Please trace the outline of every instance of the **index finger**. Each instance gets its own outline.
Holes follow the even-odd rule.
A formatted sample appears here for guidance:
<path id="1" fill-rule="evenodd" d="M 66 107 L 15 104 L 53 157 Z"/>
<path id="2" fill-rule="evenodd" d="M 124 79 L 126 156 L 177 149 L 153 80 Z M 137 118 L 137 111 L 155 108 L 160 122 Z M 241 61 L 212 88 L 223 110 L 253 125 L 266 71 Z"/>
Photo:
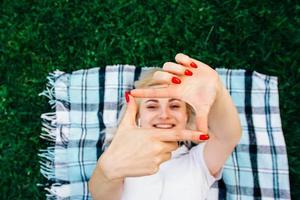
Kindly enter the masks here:
<path id="1" fill-rule="evenodd" d="M 130 91 L 130 94 L 135 97 L 146 98 L 177 98 L 176 91 L 175 93 L 173 88 L 172 90 L 172 86 L 168 85 L 169 86 L 162 85 L 160 86 L 155 87 L 157 88 L 134 89 Z"/>
<path id="2" fill-rule="evenodd" d="M 208 65 L 200 61 L 190 57 L 188 55 L 181 53 L 177 53 L 179 54 L 176 54 L 175 58 L 176 62 L 181 64 L 185 66 L 195 67 L 192 63 L 196 64 L 197 67 L 195 68 L 199 67 L 203 68 L 205 67 L 209 67 Z"/>
<path id="3" fill-rule="evenodd" d="M 155 138 L 156 137 L 161 141 L 169 142 L 182 141 L 196 141 L 194 142 L 204 141 L 210 138 L 209 137 L 206 133 L 205 133 L 197 131 L 187 130 L 179 130 L 169 129 L 169 131 L 162 131 L 159 133 L 155 134 Z"/>

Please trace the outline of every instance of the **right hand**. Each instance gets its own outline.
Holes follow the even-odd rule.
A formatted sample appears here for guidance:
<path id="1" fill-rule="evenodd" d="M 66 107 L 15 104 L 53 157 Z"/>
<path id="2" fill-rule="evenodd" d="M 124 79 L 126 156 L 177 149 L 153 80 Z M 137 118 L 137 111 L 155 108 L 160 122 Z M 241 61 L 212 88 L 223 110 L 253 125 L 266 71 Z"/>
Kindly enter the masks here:
<path id="1" fill-rule="evenodd" d="M 177 149 L 178 145 L 177 141 L 184 141 L 186 140 L 200 142 L 199 136 L 205 134 L 200 132 L 188 130 L 169 129 L 145 128 L 137 127 L 136 122 L 136 118 L 138 107 L 133 97 L 129 94 L 129 102 L 127 106 L 126 112 L 110 145 L 107 149 L 101 156 L 99 159 L 99 164 L 103 171 L 107 179 L 111 180 L 122 179 L 126 177 L 132 177 L 152 175 L 158 172 L 160 164 L 170 159 L 171 157 L 171 152 Z"/>
<path id="2" fill-rule="evenodd" d="M 228 92 L 224 93 L 224 87 L 220 78 L 217 72 L 209 66 L 184 54 L 180 53 L 176 55 L 175 59 L 179 64 L 171 62 L 166 62 L 163 67 L 163 71 L 158 71 L 154 73 L 152 79 L 156 82 L 167 84 L 167 86 L 158 88 L 140 88 L 131 90 L 131 94 L 135 97 L 158 98 L 162 98 L 166 97 L 179 99 L 187 103 L 192 106 L 196 114 L 196 122 L 197 130 L 208 134 L 209 128 L 208 117 L 211 109 L 218 98 L 219 99 L 224 95 L 229 95 Z M 174 84 L 172 81 L 173 78 L 179 78 L 182 82 L 179 84 Z M 194 75 L 190 76 L 185 75 L 186 70 L 189 70 Z M 192 62 L 199 67 L 196 69 L 190 66 Z"/>

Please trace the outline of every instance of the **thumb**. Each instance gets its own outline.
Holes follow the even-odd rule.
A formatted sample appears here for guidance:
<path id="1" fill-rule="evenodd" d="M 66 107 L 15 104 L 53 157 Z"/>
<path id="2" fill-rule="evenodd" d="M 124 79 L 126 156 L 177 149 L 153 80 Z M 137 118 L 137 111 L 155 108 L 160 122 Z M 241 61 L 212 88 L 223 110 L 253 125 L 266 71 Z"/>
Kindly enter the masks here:
<path id="1" fill-rule="evenodd" d="M 127 104 L 126 110 L 120 125 L 124 127 L 131 127 L 136 126 L 136 117 L 138 110 L 138 106 L 136 102 L 134 97 L 130 95 L 130 92 L 125 92 L 125 97 Z"/>
<path id="2" fill-rule="evenodd" d="M 208 132 L 208 115 L 206 113 L 202 113 L 200 114 L 196 114 L 196 124 L 197 130 L 207 134 Z"/>

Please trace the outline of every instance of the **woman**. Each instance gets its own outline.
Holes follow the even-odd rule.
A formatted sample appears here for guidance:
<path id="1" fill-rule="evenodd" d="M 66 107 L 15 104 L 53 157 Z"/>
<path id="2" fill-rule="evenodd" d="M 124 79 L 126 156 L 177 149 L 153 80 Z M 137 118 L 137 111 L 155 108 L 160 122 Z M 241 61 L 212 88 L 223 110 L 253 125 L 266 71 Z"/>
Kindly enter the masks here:
<path id="1" fill-rule="evenodd" d="M 136 84 L 136 90 L 131 91 L 132 95 L 126 94 L 127 108 L 110 145 L 100 158 L 97 166 L 91 178 L 89 185 L 91 193 L 94 199 L 153 199 L 206 199 L 209 188 L 215 180 L 220 178 L 220 172 L 226 160 L 241 137 L 241 128 L 237 112 L 227 91 L 222 84 L 216 72 L 208 66 L 183 54 L 178 54 L 175 58 L 179 64 L 168 62 L 164 64 L 163 71 L 156 71 L 153 76 L 142 76 L 140 80 L 143 84 Z M 178 148 L 178 141 L 193 141 L 197 143 L 204 140 L 208 140 L 190 149 L 183 145 Z M 147 97 L 140 101 L 138 107 L 133 97 Z M 193 120 L 198 131 L 188 130 L 193 128 L 187 124 L 193 124 Z M 136 117 L 139 123 L 140 127 L 136 126 Z M 191 107 L 195 112 L 193 116 Z"/>

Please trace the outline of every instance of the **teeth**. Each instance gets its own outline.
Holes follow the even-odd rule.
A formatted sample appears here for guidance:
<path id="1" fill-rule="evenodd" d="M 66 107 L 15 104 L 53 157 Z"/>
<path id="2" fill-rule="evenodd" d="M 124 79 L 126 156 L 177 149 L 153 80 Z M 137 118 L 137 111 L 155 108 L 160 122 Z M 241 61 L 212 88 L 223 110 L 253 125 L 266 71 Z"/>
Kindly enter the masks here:
<path id="1" fill-rule="evenodd" d="M 156 124 L 158 125 L 153 125 L 158 128 L 162 128 L 166 129 L 171 128 L 175 125 L 172 124 Z"/>

